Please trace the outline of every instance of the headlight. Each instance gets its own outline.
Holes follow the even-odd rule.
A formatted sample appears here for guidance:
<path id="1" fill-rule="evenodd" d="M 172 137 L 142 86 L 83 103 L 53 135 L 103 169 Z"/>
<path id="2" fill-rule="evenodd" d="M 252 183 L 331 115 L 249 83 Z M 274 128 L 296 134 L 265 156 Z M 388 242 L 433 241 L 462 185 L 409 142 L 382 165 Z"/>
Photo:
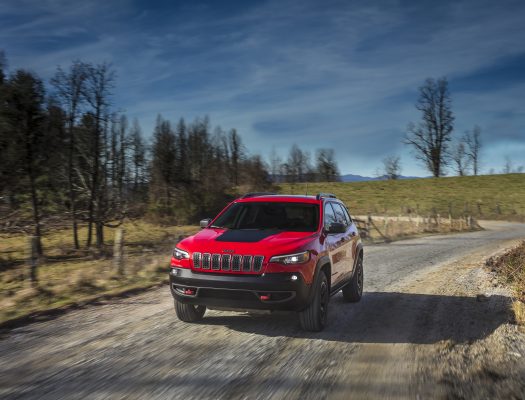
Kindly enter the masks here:
<path id="1" fill-rule="evenodd" d="M 189 253 L 178 248 L 175 248 L 173 251 L 173 257 L 178 260 L 185 259 L 189 259 Z"/>
<path id="2" fill-rule="evenodd" d="M 299 253 L 291 254 L 286 255 L 274 256 L 270 259 L 270 262 L 284 264 L 288 265 L 295 264 L 301 264 L 306 262 L 310 260 L 310 255 L 309 251 Z"/>

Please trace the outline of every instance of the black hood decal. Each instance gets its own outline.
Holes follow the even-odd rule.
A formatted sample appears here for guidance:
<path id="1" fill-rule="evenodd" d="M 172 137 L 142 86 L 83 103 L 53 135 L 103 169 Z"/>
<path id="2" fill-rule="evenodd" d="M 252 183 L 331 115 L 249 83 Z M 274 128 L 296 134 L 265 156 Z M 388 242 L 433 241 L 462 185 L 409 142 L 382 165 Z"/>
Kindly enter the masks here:
<path id="1" fill-rule="evenodd" d="M 282 231 L 273 229 L 271 230 L 228 230 L 218 237 L 217 236 L 216 241 L 223 242 L 246 242 L 250 243 L 257 242 L 266 238 L 273 235 L 280 233 Z"/>

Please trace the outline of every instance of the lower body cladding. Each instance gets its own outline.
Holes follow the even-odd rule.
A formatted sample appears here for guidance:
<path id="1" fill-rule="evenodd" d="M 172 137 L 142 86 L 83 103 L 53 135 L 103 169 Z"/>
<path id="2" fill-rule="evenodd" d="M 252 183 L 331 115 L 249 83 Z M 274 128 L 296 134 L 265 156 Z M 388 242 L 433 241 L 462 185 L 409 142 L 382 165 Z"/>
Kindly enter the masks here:
<path id="1" fill-rule="evenodd" d="M 190 269 L 180 268 L 172 268 L 170 272 L 170 287 L 172 295 L 178 302 L 196 305 L 203 305 L 209 308 L 223 308 L 237 310 L 276 310 L 299 311 L 303 309 L 309 304 L 310 298 L 311 286 L 305 283 L 301 274 L 297 273 L 273 273 L 258 275 L 222 274 L 203 272 L 194 272 Z"/>

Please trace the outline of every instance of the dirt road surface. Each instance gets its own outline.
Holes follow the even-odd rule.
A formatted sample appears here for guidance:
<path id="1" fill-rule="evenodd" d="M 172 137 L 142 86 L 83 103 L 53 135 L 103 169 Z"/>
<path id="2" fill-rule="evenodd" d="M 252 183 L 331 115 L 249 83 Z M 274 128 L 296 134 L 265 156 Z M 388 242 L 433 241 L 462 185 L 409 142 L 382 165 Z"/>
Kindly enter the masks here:
<path id="1" fill-rule="evenodd" d="M 185 324 L 176 319 L 169 289 L 164 287 L 133 297 L 73 311 L 54 319 L 30 324 L 2 334 L 0 341 L 0 399 L 101 399 L 112 398 L 141 399 L 308 399 L 413 398 L 525 398 L 525 342 L 515 326 L 508 323 L 508 291 L 496 283 L 482 265 L 485 258 L 525 237 L 525 224 L 485 222 L 485 231 L 413 239 L 365 247 L 365 294 L 358 304 L 345 304 L 340 293 L 331 299 L 328 326 L 322 333 L 303 333 L 294 314 L 259 315 L 209 311 L 201 324 Z"/>

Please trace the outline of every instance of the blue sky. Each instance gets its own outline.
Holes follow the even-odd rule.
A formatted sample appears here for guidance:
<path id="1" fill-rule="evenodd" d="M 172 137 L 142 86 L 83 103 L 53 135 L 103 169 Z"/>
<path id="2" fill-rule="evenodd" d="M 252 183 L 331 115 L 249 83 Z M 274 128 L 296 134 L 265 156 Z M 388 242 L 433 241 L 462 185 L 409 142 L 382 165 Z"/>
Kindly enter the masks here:
<path id="1" fill-rule="evenodd" d="M 47 81 L 59 65 L 66 67 L 75 59 L 96 62 L 111 61 L 118 75 L 113 104 L 131 118 L 138 117 L 146 136 L 150 136 L 157 113 L 175 121 L 182 116 L 189 120 L 206 115 L 224 128 L 237 128 L 248 148 L 267 157 L 274 146 L 284 158 L 293 142 L 310 151 L 318 147 L 334 147 L 342 173 L 373 175 L 385 156 L 397 154 L 402 157 L 403 175 L 429 175 L 414 159 L 402 141 L 407 124 L 419 118 L 415 105 L 418 88 L 427 77 L 448 76 L 456 119 L 455 135 L 459 137 L 476 124 L 482 128 L 482 171 L 501 170 L 508 156 L 516 166 L 525 164 L 525 1 L 321 1 L 299 0 L 179 2 L 175 1 L 140 1 L 2 0 L 0 11 L 0 48 L 5 50 L 11 70 L 21 67 L 35 71 Z"/>

